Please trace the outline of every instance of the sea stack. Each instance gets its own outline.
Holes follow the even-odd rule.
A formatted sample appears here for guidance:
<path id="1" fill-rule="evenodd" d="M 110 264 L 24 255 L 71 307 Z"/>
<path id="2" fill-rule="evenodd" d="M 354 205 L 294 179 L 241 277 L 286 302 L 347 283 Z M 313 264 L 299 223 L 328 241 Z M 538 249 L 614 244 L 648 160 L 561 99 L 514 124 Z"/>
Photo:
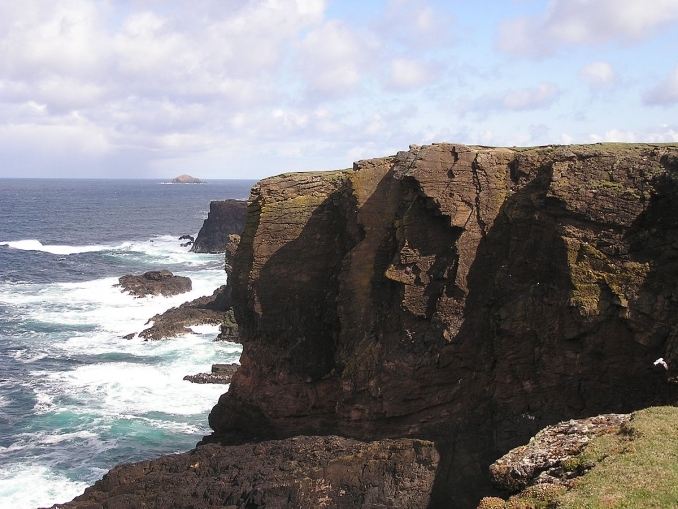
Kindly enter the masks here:
<path id="1" fill-rule="evenodd" d="M 201 184 L 205 183 L 205 182 L 199 179 L 186 174 L 182 174 L 172 179 L 172 183 L 177 184 Z"/>
<path id="2" fill-rule="evenodd" d="M 211 201 L 208 216 L 205 220 L 192 246 L 191 251 L 198 253 L 221 253 L 225 252 L 230 236 L 234 234 L 240 235 L 244 228 L 247 209 L 247 201 L 229 199 L 221 201 Z"/>

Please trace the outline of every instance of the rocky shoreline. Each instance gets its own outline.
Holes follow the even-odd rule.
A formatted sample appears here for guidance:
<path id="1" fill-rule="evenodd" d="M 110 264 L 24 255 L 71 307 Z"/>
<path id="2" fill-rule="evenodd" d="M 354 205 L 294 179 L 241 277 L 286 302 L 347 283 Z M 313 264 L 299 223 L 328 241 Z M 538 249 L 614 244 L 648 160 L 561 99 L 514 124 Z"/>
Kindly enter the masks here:
<path id="1" fill-rule="evenodd" d="M 240 366 L 208 419 L 214 433 L 189 453 L 117 468 L 72 503 L 57 507 L 255 507 L 381 507 L 476 508 L 483 497 L 501 494 L 488 475 L 489 465 L 548 425 L 603 414 L 625 414 L 641 408 L 675 402 L 678 388 L 672 381 L 678 357 L 678 145 L 633 145 L 615 144 L 509 149 L 440 144 L 417 147 L 390 157 L 356 162 L 352 170 L 282 175 L 263 180 L 253 188 L 240 243 L 228 258 L 230 298 L 243 351 Z M 403 471 L 389 467 L 395 440 Z M 382 474 L 377 478 L 364 478 L 366 464 Z M 269 483 L 273 471 L 287 473 Z M 372 486 L 389 486 L 376 494 Z M 661 358 L 668 369 L 654 363 Z"/>

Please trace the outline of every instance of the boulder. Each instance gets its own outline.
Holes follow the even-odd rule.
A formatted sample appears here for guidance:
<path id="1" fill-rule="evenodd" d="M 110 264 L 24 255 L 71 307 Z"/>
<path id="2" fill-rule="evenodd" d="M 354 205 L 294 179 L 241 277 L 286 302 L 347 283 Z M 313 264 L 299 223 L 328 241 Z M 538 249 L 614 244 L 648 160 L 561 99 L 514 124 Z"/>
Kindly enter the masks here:
<path id="1" fill-rule="evenodd" d="M 136 297 L 155 296 L 160 295 L 167 296 L 171 296 L 191 291 L 192 285 L 190 278 L 182 276 L 176 276 L 171 272 L 167 270 L 161 270 L 159 271 L 149 271 L 141 275 L 128 275 L 120 277 L 118 285 L 124 291 Z"/>

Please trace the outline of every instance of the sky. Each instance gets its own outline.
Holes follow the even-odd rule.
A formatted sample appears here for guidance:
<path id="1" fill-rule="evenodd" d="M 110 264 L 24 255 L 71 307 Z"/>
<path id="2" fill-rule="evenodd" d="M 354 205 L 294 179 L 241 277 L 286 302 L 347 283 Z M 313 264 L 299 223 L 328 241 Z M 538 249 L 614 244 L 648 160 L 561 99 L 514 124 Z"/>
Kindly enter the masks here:
<path id="1" fill-rule="evenodd" d="M 412 145 L 445 142 L 498 146 L 522 146 L 603 142 L 678 142 L 678 0 L 211 0 L 0 0 L 0 178 L 167 178 L 186 173 L 205 179 L 260 178 L 285 172 L 347 168 L 356 160 L 391 155 Z"/>

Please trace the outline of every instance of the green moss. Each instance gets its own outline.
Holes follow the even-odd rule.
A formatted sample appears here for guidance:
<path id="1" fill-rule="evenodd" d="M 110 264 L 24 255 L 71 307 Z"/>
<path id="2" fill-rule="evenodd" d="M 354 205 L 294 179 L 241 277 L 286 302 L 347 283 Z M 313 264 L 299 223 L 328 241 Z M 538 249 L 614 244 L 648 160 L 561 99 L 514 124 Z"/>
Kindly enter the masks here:
<path id="1" fill-rule="evenodd" d="M 570 276 L 573 287 L 570 298 L 570 304 L 579 308 L 583 315 L 588 316 L 598 314 L 612 303 L 604 299 L 606 288 L 615 298 L 615 304 L 626 307 L 627 301 L 626 295 L 634 292 L 645 280 L 650 270 L 649 265 L 632 262 L 618 264 L 608 258 L 605 254 L 586 243 L 579 243 L 570 239 L 568 243 L 570 271 Z"/>
<path id="2" fill-rule="evenodd" d="M 237 324 L 235 320 L 234 312 L 232 308 L 229 308 L 224 314 L 223 318 L 223 322 L 222 322 L 224 327 L 229 329 L 236 328 Z"/>

